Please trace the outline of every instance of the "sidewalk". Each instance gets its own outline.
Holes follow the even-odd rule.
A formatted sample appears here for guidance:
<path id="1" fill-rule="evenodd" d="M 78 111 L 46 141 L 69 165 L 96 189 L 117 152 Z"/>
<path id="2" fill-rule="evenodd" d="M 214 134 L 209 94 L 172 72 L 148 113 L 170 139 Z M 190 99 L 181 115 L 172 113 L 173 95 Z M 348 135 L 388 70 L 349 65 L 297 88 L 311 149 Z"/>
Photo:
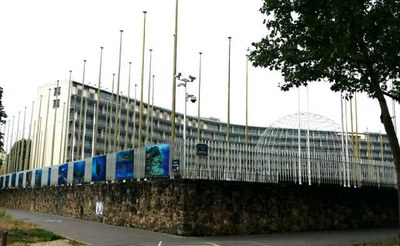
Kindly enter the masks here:
<path id="1" fill-rule="evenodd" d="M 397 234 L 397 228 L 367 229 L 340 231 L 305 232 L 287 233 L 276 233 L 257 235 L 249 235 L 206 237 L 181 237 L 167 234 L 122 227 L 81 220 L 14 209 L 4 209 L 16 219 L 21 220 L 41 225 L 45 229 L 55 232 L 69 239 L 78 241 L 89 245 L 102 246 L 126 246 L 130 245 L 143 246 L 242 246 L 267 245 L 271 246 L 288 245 L 304 246 L 313 245 L 352 245 L 355 243 L 368 242 L 391 239 L 395 238 Z"/>

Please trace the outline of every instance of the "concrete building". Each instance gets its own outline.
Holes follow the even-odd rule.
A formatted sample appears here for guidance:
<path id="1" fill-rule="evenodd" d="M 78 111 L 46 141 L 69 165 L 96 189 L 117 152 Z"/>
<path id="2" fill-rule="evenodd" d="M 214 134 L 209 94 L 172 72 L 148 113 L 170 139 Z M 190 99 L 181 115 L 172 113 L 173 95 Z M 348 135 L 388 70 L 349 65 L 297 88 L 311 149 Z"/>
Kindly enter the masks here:
<path id="1" fill-rule="evenodd" d="M 32 122 L 30 131 L 32 142 L 30 147 L 31 153 L 28 167 L 31 169 L 58 164 L 135 147 L 139 146 L 139 101 L 132 97 L 120 96 L 112 92 L 101 89 L 89 84 L 84 85 L 75 81 L 64 81 L 49 84 L 38 88 L 34 103 Z M 171 132 L 171 110 L 160 107 L 152 107 L 144 103 L 143 108 L 141 136 L 141 146 L 160 143 L 169 143 Z M 296 149 L 297 130 L 298 126 L 282 125 L 278 121 L 269 128 L 248 126 L 248 144 L 252 146 L 278 146 L 282 148 Z M 197 117 L 187 116 L 187 139 L 196 139 L 198 126 L 200 129 L 200 136 L 201 142 L 212 141 L 226 141 L 227 124 L 214 118 L 201 118 L 199 126 L 197 121 Z M 390 160 L 391 154 L 386 136 L 375 133 L 358 134 L 359 156 L 369 158 Z M 321 138 L 327 136 L 333 140 L 322 141 L 326 146 L 320 145 L 320 149 L 329 149 L 330 144 L 335 144 L 337 155 L 342 155 L 340 136 L 340 129 L 336 128 L 316 129 L 310 129 L 311 135 Z M 230 124 L 230 142 L 242 144 L 245 142 L 245 126 L 241 125 Z M 176 139 L 183 139 L 183 114 L 176 112 Z M 302 126 L 301 137 L 302 146 L 304 146 L 306 131 L 306 127 Z M 350 155 L 355 152 L 351 141 L 348 147 Z M 321 143 L 313 138 L 314 147 Z M 282 143 L 289 143 L 288 138 L 292 144 L 282 146 Z M 22 170 L 12 170 L 8 168 L 9 172 Z M 14 163 L 14 167 L 22 166 Z M 277 131 L 278 128 L 285 129 Z"/>

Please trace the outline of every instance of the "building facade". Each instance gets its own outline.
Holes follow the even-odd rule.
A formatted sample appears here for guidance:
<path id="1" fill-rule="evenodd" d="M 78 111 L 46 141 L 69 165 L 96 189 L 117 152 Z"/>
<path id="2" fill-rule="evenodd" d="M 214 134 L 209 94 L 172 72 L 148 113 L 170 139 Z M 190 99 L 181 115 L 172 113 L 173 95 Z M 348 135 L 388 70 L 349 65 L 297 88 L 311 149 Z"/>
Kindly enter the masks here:
<path id="1" fill-rule="evenodd" d="M 35 98 L 29 139 L 33 140 L 28 147 L 30 151 L 27 165 L 19 165 L 8 162 L 7 172 L 22 171 L 21 166 L 31 169 L 55 165 L 66 162 L 84 159 L 88 157 L 115 152 L 119 150 L 134 148 L 151 144 L 169 143 L 171 134 L 171 110 L 143 103 L 142 127 L 139 129 L 139 116 L 140 102 L 134 98 L 130 98 L 108 91 L 101 89 L 89 84 L 84 84 L 74 81 L 62 81 L 39 87 Z M 342 146 L 340 129 L 334 128 L 328 129 L 311 129 L 307 132 L 303 125 L 299 139 L 297 128 L 289 125 L 278 126 L 273 124 L 269 127 L 248 126 L 248 142 L 249 146 L 271 147 L 283 149 L 296 149 L 300 138 L 300 144 L 305 149 L 307 133 L 313 136 L 312 146 L 323 151 L 329 150 L 331 145 L 335 146 L 338 155 L 342 155 Z M 351 136 L 346 134 L 349 143 L 347 147 L 349 155 L 356 155 L 360 158 L 369 158 L 386 160 L 391 160 L 391 153 L 386 135 L 375 133 L 364 133 Z M 188 139 L 197 139 L 197 131 L 200 127 L 200 143 L 209 141 L 226 142 L 227 124 L 213 118 L 201 118 L 199 125 L 197 117 L 187 116 L 187 131 L 186 135 Z M 230 124 L 230 143 L 245 144 L 245 126 L 241 125 Z M 184 115 L 176 112 L 176 139 L 183 139 Z M 354 140 L 357 135 L 357 153 L 354 149 Z M 141 131 L 141 139 L 139 139 L 139 130 Z"/>

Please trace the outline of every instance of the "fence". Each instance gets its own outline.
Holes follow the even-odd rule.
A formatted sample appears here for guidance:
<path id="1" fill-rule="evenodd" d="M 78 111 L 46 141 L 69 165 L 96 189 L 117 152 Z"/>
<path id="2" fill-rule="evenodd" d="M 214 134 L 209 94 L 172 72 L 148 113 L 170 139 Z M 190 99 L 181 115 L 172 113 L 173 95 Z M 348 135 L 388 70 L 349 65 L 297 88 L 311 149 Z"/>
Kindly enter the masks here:
<path id="1" fill-rule="evenodd" d="M 79 184 L 102 181 L 128 180 L 133 179 L 140 180 L 152 178 L 179 178 L 274 183 L 285 182 L 314 185 L 329 184 L 351 187 L 371 186 L 380 187 L 391 187 L 396 188 L 397 181 L 395 168 L 393 162 L 381 161 L 366 159 L 358 159 L 351 157 L 347 160 L 339 153 L 313 153 L 301 152 L 300 157 L 297 150 L 273 149 L 240 144 L 229 144 L 225 142 L 211 141 L 204 143 L 209 147 L 207 156 L 197 156 L 195 140 L 188 140 L 186 146 L 186 163 L 182 163 L 183 159 L 183 144 L 182 140 L 176 140 L 173 146 L 165 144 L 153 145 L 85 159 L 80 161 L 71 162 L 49 167 L 44 167 L 0 176 L 0 188 L 29 187 L 38 186 Z"/>

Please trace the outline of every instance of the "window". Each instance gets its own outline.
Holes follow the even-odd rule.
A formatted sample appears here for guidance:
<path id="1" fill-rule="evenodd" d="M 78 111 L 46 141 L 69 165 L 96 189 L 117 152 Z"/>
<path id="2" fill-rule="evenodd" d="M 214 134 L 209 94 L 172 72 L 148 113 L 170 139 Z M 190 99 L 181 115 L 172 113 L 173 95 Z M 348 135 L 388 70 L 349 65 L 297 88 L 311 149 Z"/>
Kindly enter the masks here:
<path id="1" fill-rule="evenodd" d="M 53 100 L 53 108 L 58 108 L 60 105 L 60 99 L 55 99 L 57 100 Z"/>
<path id="2" fill-rule="evenodd" d="M 61 93 L 61 87 L 58 87 L 54 88 L 54 96 L 59 96 Z"/>

